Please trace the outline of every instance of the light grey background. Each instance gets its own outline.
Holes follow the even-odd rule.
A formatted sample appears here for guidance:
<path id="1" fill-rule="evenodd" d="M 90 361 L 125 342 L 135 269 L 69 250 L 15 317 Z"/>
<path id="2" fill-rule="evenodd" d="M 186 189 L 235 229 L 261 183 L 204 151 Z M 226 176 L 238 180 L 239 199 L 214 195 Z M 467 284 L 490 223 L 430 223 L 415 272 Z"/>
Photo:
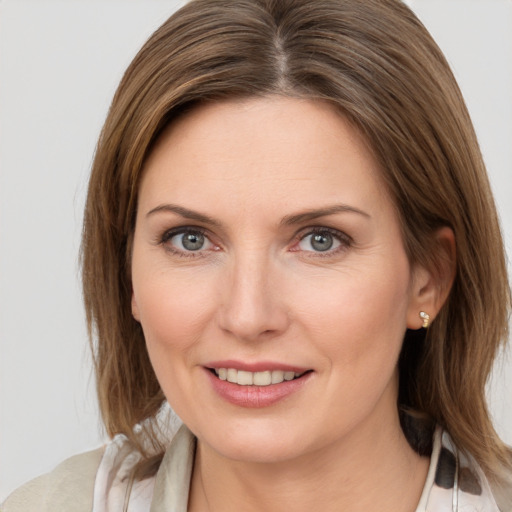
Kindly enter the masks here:
<path id="1" fill-rule="evenodd" d="M 98 418 L 79 287 L 77 258 L 86 185 L 95 143 L 110 101 L 121 74 L 145 39 L 183 2 L 168 0 L 0 0 L 0 501 L 14 488 L 35 475 L 50 470 L 65 457 L 100 445 L 104 440 Z M 509 254 L 512 254 L 512 127 L 512 0 L 413 0 L 409 2 L 436 38 L 454 68 L 472 113 L 500 210 Z M 496 368 L 490 388 L 489 398 L 498 431 L 512 445 L 512 363 L 504 357 Z"/>

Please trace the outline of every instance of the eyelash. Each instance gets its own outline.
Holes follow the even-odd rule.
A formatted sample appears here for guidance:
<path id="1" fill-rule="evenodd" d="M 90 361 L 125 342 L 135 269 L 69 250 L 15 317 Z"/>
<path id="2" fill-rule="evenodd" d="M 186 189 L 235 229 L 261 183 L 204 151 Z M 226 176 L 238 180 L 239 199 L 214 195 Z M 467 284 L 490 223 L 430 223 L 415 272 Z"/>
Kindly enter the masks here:
<path id="1" fill-rule="evenodd" d="M 318 226 L 316 227 L 309 227 L 302 231 L 295 236 L 297 240 L 296 245 L 305 240 L 308 236 L 323 235 L 327 234 L 331 236 L 339 242 L 339 246 L 333 249 L 329 249 L 325 251 L 302 251 L 304 252 L 311 253 L 316 258 L 325 258 L 332 257 L 347 250 L 353 243 L 353 241 L 351 237 L 345 233 L 336 229 L 323 226 Z M 299 249 L 296 250 L 292 249 L 293 252 L 299 252 Z"/>
<path id="2" fill-rule="evenodd" d="M 309 236 L 322 235 L 328 234 L 339 242 L 339 246 L 332 250 L 320 251 L 302 251 L 299 249 L 290 249 L 291 252 L 300 252 L 311 253 L 311 257 L 320 258 L 332 257 L 348 249 L 353 243 L 352 238 L 347 234 L 336 229 L 330 228 L 323 226 L 309 227 L 296 234 L 294 238 L 295 241 L 293 247 L 295 247 Z M 198 234 L 202 236 L 212 244 L 219 250 L 217 246 L 211 241 L 207 233 L 203 228 L 192 226 L 186 226 L 175 228 L 165 231 L 158 239 L 158 244 L 164 246 L 167 251 L 179 257 L 186 258 L 192 258 L 205 257 L 207 251 L 200 249 L 196 251 L 184 251 L 174 247 L 168 243 L 173 237 L 187 233 Z"/>
<path id="3" fill-rule="evenodd" d="M 175 228 L 165 231 L 157 242 L 161 245 L 164 246 L 165 250 L 179 257 L 186 258 L 196 258 L 205 256 L 204 251 L 200 250 L 196 251 L 183 251 L 174 247 L 169 242 L 174 237 L 179 235 L 188 233 L 199 234 L 212 243 L 205 230 L 199 227 L 189 226 L 182 226 L 184 227 Z"/>

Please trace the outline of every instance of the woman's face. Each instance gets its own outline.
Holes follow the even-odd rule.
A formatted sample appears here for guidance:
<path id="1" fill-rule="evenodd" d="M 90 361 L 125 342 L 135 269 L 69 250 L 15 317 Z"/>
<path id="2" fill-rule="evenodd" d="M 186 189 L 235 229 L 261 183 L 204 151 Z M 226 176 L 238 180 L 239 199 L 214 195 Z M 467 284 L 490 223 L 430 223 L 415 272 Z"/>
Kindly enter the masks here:
<path id="1" fill-rule="evenodd" d="M 142 324 L 152 365 L 169 403 L 200 440 L 220 455 L 240 460 L 261 461 L 285 460 L 373 436 L 396 423 L 397 361 L 406 327 L 419 328 L 418 279 L 405 254 L 397 215 L 380 176 L 380 171 L 361 137 L 332 107 L 320 102 L 278 97 L 203 105 L 176 122 L 162 135 L 146 164 L 140 188 L 132 261 L 133 314 Z"/>

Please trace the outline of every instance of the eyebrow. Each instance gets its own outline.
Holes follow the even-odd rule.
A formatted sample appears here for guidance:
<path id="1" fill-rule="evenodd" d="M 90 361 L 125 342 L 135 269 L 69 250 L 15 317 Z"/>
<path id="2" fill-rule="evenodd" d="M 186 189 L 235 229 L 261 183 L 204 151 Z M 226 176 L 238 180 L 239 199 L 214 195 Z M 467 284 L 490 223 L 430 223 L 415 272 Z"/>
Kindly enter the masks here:
<path id="1" fill-rule="evenodd" d="M 363 216 L 367 218 L 372 218 L 369 214 L 357 208 L 343 204 L 338 204 L 323 208 L 310 210 L 300 213 L 286 216 L 280 221 L 280 225 L 284 225 L 288 226 L 307 222 L 319 218 L 340 213 L 355 213 Z M 163 204 L 154 208 L 147 213 L 145 217 L 162 212 L 169 212 L 177 214 L 184 218 L 197 221 L 215 227 L 220 227 L 221 223 L 213 218 L 198 212 L 181 206 L 170 204 Z"/>
<path id="2" fill-rule="evenodd" d="M 184 218 L 197 221 L 214 227 L 219 227 L 222 225 L 218 221 L 208 216 L 198 212 L 185 208 L 181 206 L 170 204 L 163 204 L 154 208 L 147 213 L 146 216 L 147 217 L 156 213 L 163 212 L 171 212 L 179 215 Z"/>
<path id="3" fill-rule="evenodd" d="M 280 224 L 283 225 L 292 225 L 310 221 L 321 217 L 333 215 L 339 213 L 355 213 L 363 216 L 367 218 L 372 218 L 369 214 L 357 208 L 343 204 L 338 204 L 332 206 L 318 209 L 314 209 L 301 213 L 292 215 L 288 215 L 283 218 Z"/>

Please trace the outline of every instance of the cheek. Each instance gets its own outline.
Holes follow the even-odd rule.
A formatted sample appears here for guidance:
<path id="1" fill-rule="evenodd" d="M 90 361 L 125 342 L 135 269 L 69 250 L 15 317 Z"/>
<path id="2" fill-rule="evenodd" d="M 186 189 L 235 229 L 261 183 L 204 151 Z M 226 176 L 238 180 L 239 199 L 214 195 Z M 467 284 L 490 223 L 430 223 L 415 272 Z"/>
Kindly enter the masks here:
<path id="1" fill-rule="evenodd" d="M 178 270 L 171 271 L 167 268 L 160 270 L 153 265 L 144 266 L 142 261 L 139 267 L 143 271 L 137 272 L 137 259 L 134 263 L 133 281 L 134 297 L 139 313 L 139 319 L 143 328 L 150 355 L 155 351 L 160 352 L 171 352 L 183 350 L 192 345 L 200 337 L 206 318 L 211 317 L 213 300 L 212 293 L 212 288 L 206 276 L 197 276 L 193 278 L 189 273 Z"/>
<path id="2" fill-rule="evenodd" d="M 331 360 L 332 365 L 343 366 L 344 370 L 355 375 L 363 364 L 378 366 L 387 365 L 395 365 L 401 346 L 406 327 L 407 314 L 409 302 L 409 268 L 405 256 L 390 265 L 370 265 L 362 271 L 346 272 L 333 277 L 323 284 L 321 278 L 312 286 L 305 288 L 295 296 L 302 304 L 300 308 L 304 326 L 308 329 L 312 338 L 322 345 Z"/>
<path id="3" fill-rule="evenodd" d="M 149 273 L 134 281 L 134 296 L 140 311 L 140 319 L 150 360 L 161 387 L 167 399 L 178 413 L 188 410 L 187 400 L 190 390 L 187 384 L 191 372 L 195 369 L 200 341 L 204 336 L 204 329 L 211 315 L 211 307 L 212 299 L 209 294 L 210 287 L 204 282 L 199 283 L 182 275 L 168 271 L 159 273 Z"/>

